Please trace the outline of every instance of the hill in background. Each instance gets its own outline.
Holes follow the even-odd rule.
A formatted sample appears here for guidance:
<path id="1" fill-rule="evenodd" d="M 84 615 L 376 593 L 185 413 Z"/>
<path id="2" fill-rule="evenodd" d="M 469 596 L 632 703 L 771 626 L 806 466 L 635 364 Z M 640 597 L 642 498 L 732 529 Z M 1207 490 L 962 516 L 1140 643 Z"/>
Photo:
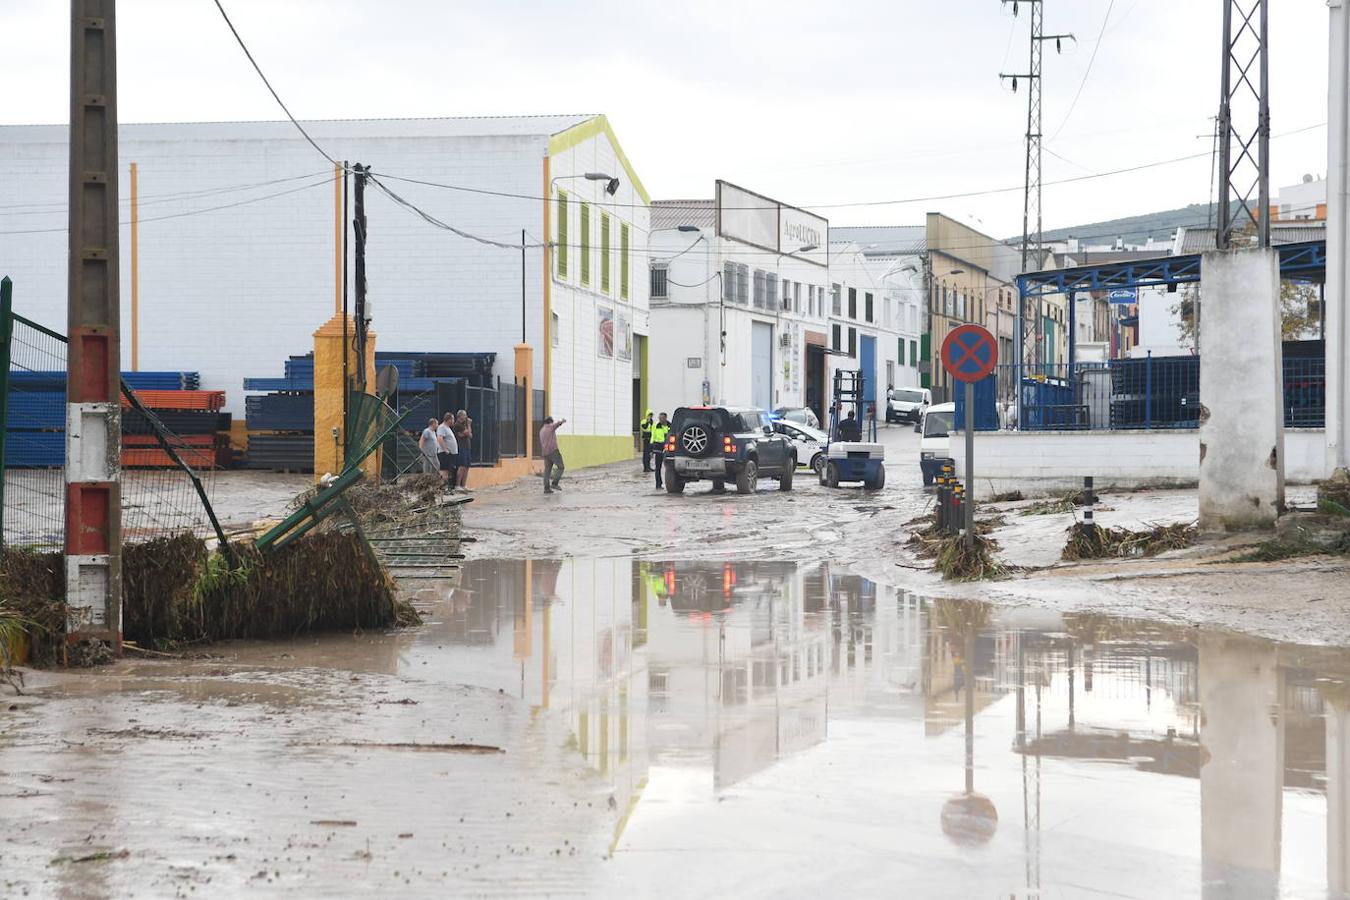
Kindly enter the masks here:
<path id="1" fill-rule="evenodd" d="M 1142 244 L 1150 240 L 1169 240 L 1178 227 L 1213 225 L 1217 208 L 1217 204 L 1193 204 L 1180 208 L 1099 222 L 1044 231 L 1044 239 L 1048 241 L 1075 238 L 1090 244 L 1112 243 L 1118 238 L 1123 238 L 1126 244 Z M 1020 242 L 1020 235 L 1011 242 Z"/>

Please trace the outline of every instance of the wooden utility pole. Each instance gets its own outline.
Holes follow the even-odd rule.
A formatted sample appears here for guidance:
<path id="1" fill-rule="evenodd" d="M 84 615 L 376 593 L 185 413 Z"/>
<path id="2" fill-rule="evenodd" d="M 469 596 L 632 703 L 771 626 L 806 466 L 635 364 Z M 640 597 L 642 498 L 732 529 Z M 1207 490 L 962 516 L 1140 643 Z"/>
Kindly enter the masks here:
<path id="1" fill-rule="evenodd" d="M 120 650 L 121 549 L 120 444 L 119 250 L 115 0 L 71 0 L 71 97 L 69 192 L 68 365 L 66 437 L 66 490 L 65 549 L 69 639 L 105 640 Z"/>
<path id="2" fill-rule="evenodd" d="M 366 301 L 366 280 L 365 267 L 367 230 L 367 222 L 365 214 L 365 191 L 368 168 L 358 163 L 352 167 L 356 175 L 355 182 L 353 231 L 355 238 L 355 255 L 354 268 L 355 290 L 354 302 L 356 358 L 356 390 L 363 393 L 366 389 L 366 364 L 368 317 Z"/>

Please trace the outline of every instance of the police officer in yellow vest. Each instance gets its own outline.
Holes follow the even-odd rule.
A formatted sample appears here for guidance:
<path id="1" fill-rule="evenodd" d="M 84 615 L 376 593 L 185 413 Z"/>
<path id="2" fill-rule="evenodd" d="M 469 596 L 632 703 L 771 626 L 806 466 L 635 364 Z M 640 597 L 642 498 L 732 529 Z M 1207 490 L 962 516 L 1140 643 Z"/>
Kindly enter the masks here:
<path id="1" fill-rule="evenodd" d="M 658 421 L 651 426 L 650 436 L 655 472 L 655 484 L 658 489 L 663 488 L 663 461 L 665 444 L 671 429 L 666 413 L 662 412 L 659 417 Z"/>
<path id="2" fill-rule="evenodd" d="M 639 424 L 640 440 L 642 449 L 643 471 L 647 472 L 651 471 L 652 442 L 651 435 L 651 430 L 653 423 L 653 411 L 648 409 Z"/>

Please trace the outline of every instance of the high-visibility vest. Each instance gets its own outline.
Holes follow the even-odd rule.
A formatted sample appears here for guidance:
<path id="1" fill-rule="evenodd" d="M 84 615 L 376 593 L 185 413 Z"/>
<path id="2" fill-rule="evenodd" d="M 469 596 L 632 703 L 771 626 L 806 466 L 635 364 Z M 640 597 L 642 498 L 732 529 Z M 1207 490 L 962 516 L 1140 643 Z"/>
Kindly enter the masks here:
<path id="1" fill-rule="evenodd" d="M 663 448 L 671 429 L 669 424 L 654 423 L 651 428 L 650 439 L 653 445 L 658 448 Z"/>
<path id="2" fill-rule="evenodd" d="M 650 439 L 650 434 L 654 424 L 654 420 L 651 420 L 644 417 L 640 422 L 639 429 L 643 436 Z"/>

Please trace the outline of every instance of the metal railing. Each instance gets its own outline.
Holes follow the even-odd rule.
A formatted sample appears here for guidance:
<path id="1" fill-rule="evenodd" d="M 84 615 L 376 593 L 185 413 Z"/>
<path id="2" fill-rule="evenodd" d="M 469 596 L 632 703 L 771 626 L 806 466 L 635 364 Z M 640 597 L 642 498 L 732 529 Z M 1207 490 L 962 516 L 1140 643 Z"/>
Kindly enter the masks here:
<path id="1" fill-rule="evenodd" d="M 1197 428 L 1200 420 L 1200 357 L 1195 355 L 1158 357 L 1150 354 L 1143 357 L 1074 364 L 1000 365 L 985 383 L 976 386 L 976 430 L 1133 430 Z M 1283 398 L 1285 427 L 1322 428 L 1325 421 L 1325 360 L 1321 357 L 1285 357 L 1283 361 Z M 962 397 L 957 396 L 958 421 L 962 421 Z"/>

